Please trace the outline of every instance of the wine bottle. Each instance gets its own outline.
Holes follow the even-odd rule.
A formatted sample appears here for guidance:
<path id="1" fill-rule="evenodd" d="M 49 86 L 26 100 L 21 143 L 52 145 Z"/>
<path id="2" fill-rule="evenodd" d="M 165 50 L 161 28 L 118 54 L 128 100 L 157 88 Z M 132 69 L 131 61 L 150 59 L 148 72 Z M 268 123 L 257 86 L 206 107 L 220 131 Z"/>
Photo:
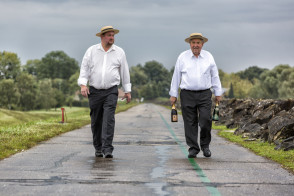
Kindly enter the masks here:
<path id="1" fill-rule="evenodd" d="M 218 102 L 217 102 L 214 109 L 213 114 L 212 120 L 214 121 L 218 121 L 219 119 L 219 106 Z"/>
<path id="2" fill-rule="evenodd" d="M 171 122 L 177 122 L 178 120 L 177 110 L 176 109 L 175 104 L 172 105 L 171 116 Z"/>

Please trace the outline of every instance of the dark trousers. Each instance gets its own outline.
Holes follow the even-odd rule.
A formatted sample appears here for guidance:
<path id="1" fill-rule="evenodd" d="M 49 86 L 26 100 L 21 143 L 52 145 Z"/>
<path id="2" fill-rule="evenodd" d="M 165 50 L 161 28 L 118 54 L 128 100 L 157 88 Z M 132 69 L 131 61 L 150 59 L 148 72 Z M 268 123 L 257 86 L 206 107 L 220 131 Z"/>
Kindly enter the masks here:
<path id="1" fill-rule="evenodd" d="M 90 112 L 91 120 L 91 126 L 93 137 L 93 143 L 95 150 L 105 153 L 112 153 L 113 149 L 112 143 L 114 134 L 115 116 L 114 118 L 117 103 L 118 95 L 118 87 L 116 86 L 112 87 L 108 89 L 96 89 L 90 86 L 90 93 L 88 97 L 89 99 Z"/>
<path id="2" fill-rule="evenodd" d="M 211 111 L 211 107 L 212 103 L 211 98 L 212 94 L 211 90 L 195 91 L 191 91 L 182 89 L 180 95 L 181 101 L 182 117 L 183 115 L 185 134 L 186 142 L 189 147 L 189 153 L 194 154 L 198 154 L 200 150 L 198 142 L 198 124 L 201 130 L 200 133 L 200 145 L 201 149 L 208 147 L 211 141 L 211 128 L 212 124 Z"/>

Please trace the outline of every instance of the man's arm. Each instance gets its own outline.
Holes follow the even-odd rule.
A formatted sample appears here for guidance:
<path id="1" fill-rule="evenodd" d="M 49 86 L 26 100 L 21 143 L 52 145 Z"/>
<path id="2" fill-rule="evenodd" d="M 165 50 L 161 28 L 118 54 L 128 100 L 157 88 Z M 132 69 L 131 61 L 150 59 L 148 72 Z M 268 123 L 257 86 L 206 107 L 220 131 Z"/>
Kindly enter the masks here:
<path id="1" fill-rule="evenodd" d="M 78 80 L 78 84 L 81 88 L 81 93 L 84 97 L 88 97 L 88 94 L 90 94 L 88 87 L 87 89 L 87 84 L 89 76 L 89 63 L 90 55 L 89 57 L 90 51 L 90 47 L 86 52 L 83 58 L 80 70 L 80 74 Z"/>
<path id="2" fill-rule="evenodd" d="M 122 98 L 124 99 L 125 99 L 125 97 L 128 104 L 131 100 L 131 88 L 130 77 L 128 64 L 127 62 L 125 53 L 123 52 L 122 58 L 121 59 L 121 63 L 120 72 L 122 83 L 123 89 L 125 93 L 124 97 Z"/>
<path id="3" fill-rule="evenodd" d="M 181 75 L 179 65 L 180 67 L 180 60 L 178 59 L 176 63 L 172 79 L 169 93 L 170 97 L 170 99 L 171 105 L 175 104 L 177 100 L 178 92 L 179 85 L 181 80 Z"/>
<path id="4" fill-rule="evenodd" d="M 211 77 L 211 81 L 212 87 L 214 91 L 215 96 L 215 100 L 216 102 L 220 102 L 221 101 L 221 97 L 223 93 L 222 87 L 219 76 L 218 69 L 212 56 L 212 62 Z"/>

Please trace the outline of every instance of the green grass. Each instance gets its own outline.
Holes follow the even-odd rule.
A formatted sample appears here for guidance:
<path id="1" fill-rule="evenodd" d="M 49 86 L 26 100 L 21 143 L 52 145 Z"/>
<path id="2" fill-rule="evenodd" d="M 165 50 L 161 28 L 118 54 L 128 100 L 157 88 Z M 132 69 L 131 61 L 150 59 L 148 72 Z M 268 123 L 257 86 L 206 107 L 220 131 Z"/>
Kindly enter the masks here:
<path id="1" fill-rule="evenodd" d="M 0 160 L 10 156 L 16 153 L 30 148 L 41 142 L 49 139 L 60 134 L 82 127 L 90 123 L 89 108 L 70 107 L 65 107 L 66 114 L 65 123 L 60 123 L 61 119 L 61 112 L 60 108 L 56 110 L 53 109 L 48 111 L 32 111 L 28 112 L 12 111 L 8 110 L 0 109 Z M 127 104 L 124 102 L 119 102 L 117 108 L 116 113 L 126 110 L 134 106 L 138 104 L 134 102 Z"/>
<path id="2" fill-rule="evenodd" d="M 47 119 L 48 117 L 59 116 L 59 114 L 60 108 L 57 113 L 57 111 L 51 110 L 46 112 L 44 111 L 32 111 L 28 112 L 14 111 L 2 109 L 0 109 L 0 127 L 7 126 L 15 125 L 23 123 L 32 121 L 37 120 Z"/>
<path id="3" fill-rule="evenodd" d="M 245 139 L 240 136 L 234 135 L 233 132 L 229 132 L 227 131 L 228 129 L 224 126 L 217 126 L 213 125 L 213 129 L 220 130 L 218 133 L 220 136 L 225 138 L 232 142 L 233 142 L 242 146 L 252 151 L 256 154 L 264 157 L 274 161 L 280 164 L 286 169 L 291 172 L 294 173 L 294 150 L 287 151 L 279 150 L 274 150 L 275 145 L 267 142 L 263 142 L 259 140 L 253 141 L 244 141 Z"/>

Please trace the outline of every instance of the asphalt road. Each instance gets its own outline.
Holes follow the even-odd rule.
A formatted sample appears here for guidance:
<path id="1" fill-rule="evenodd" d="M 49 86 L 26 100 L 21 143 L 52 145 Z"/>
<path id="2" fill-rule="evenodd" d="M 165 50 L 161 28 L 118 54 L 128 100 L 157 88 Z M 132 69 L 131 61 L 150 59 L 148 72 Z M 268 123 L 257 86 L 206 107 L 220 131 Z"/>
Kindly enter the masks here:
<path id="1" fill-rule="evenodd" d="M 273 195 L 294 196 L 294 175 L 283 169 L 276 163 L 255 155 L 246 149 L 231 143 L 217 136 L 214 130 L 211 146 L 212 158 L 204 158 L 201 152 L 196 159 L 187 159 L 187 147 L 185 143 L 182 118 L 180 116 L 178 123 L 170 123 L 170 111 L 165 108 L 151 104 L 142 104 L 124 112 L 116 115 L 116 124 L 113 159 L 98 158 L 94 157 L 94 149 L 92 145 L 91 131 L 89 126 L 67 133 L 42 143 L 34 148 L 17 154 L 0 162 L 0 195 L 127 195 L 160 195 L 246 195 L 263 195 L 268 196 Z"/>

